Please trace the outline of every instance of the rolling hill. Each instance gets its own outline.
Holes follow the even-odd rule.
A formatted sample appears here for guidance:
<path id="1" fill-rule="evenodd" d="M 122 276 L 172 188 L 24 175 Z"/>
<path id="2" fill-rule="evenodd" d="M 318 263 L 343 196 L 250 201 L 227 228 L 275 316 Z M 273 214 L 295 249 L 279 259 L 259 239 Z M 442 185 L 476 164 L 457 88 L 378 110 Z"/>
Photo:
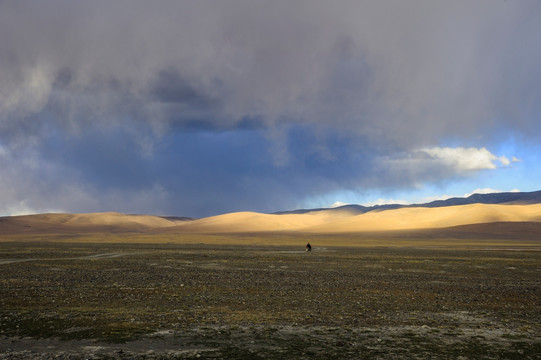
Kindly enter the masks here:
<path id="1" fill-rule="evenodd" d="M 417 205 L 390 205 L 371 207 L 352 205 L 329 209 L 315 209 L 266 214 L 251 212 L 238 212 L 198 219 L 144 215 L 131 215 L 112 212 L 84 214 L 45 214 L 5 217 L 0 218 L 0 235 L 19 234 L 66 234 L 103 232 L 118 233 L 211 234 L 296 232 L 311 234 L 342 234 L 397 231 L 424 231 L 434 229 L 473 233 L 498 231 L 502 233 L 524 232 L 541 236 L 541 191 L 530 193 L 476 194 L 466 198 L 457 198 Z"/>
<path id="2" fill-rule="evenodd" d="M 130 232 L 145 231 L 177 225 L 189 220 L 185 218 L 174 218 L 146 215 L 131 215 L 112 212 L 106 212 L 104 213 L 74 214 L 58 213 L 41 214 L 20 216 L 6 217 L 0 218 L 0 234 L 14 234 L 21 233 L 25 234 L 46 233 L 66 233 L 89 232 Z"/>

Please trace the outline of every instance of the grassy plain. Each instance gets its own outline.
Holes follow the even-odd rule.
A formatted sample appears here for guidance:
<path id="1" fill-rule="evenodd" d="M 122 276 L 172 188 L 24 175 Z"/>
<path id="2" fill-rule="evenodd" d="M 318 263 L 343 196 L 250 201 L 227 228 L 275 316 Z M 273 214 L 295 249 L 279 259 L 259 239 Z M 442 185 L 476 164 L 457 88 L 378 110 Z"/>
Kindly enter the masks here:
<path id="1" fill-rule="evenodd" d="M 338 358 L 344 359 L 405 358 L 540 359 L 541 355 L 541 271 L 540 242 L 530 238 L 512 241 L 505 239 L 459 239 L 390 234 L 329 236 L 290 234 L 212 235 L 90 234 L 77 236 L 23 235 L 4 237 L 0 243 L 0 358 L 149 358 L 225 358 L 229 359 Z M 310 240 L 315 250 L 306 254 L 303 246 Z"/>

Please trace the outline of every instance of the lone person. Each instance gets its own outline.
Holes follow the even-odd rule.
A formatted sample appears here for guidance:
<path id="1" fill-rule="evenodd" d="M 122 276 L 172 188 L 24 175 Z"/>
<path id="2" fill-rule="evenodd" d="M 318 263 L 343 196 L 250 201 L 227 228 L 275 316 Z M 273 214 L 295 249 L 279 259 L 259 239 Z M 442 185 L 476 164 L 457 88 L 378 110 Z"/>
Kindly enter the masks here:
<path id="1" fill-rule="evenodd" d="M 306 251 L 308 252 L 311 251 L 312 247 L 310 244 L 311 243 L 307 243 L 306 247 Z"/>

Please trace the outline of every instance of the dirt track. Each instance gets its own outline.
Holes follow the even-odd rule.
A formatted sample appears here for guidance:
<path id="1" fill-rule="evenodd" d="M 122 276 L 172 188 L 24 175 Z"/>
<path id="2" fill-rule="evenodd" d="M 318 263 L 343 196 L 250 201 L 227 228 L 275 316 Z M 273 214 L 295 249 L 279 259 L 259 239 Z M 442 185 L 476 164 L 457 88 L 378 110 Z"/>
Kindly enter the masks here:
<path id="1" fill-rule="evenodd" d="M 502 358 L 539 359 L 541 355 L 541 259 L 540 252 L 401 248 L 316 248 L 310 254 L 293 247 L 173 245 L 2 243 L 0 249 L 0 358 L 46 358 L 53 356 L 68 358 L 311 358 L 428 358 Z"/>

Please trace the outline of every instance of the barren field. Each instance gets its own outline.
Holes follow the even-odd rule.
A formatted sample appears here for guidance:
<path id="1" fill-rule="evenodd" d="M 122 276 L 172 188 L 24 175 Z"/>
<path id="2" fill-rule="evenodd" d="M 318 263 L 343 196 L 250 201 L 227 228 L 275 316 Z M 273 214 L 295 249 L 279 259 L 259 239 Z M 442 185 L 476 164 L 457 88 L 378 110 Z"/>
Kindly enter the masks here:
<path id="1" fill-rule="evenodd" d="M 414 246 L 358 247 L 323 247 L 314 242 L 314 251 L 304 252 L 304 238 L 297 247 L 252 245 L 240 246 L 189 244 L 71 243 L 64 238 L 64 242 L 0 242 L 0 359 L 28 359 L 66 358 L 70 359 L 143 358 L 276 359 L 427 359 L 541 359 L 541 258 L 538 248 L 491 247 L 479 246 L 475 248 Z"/>

